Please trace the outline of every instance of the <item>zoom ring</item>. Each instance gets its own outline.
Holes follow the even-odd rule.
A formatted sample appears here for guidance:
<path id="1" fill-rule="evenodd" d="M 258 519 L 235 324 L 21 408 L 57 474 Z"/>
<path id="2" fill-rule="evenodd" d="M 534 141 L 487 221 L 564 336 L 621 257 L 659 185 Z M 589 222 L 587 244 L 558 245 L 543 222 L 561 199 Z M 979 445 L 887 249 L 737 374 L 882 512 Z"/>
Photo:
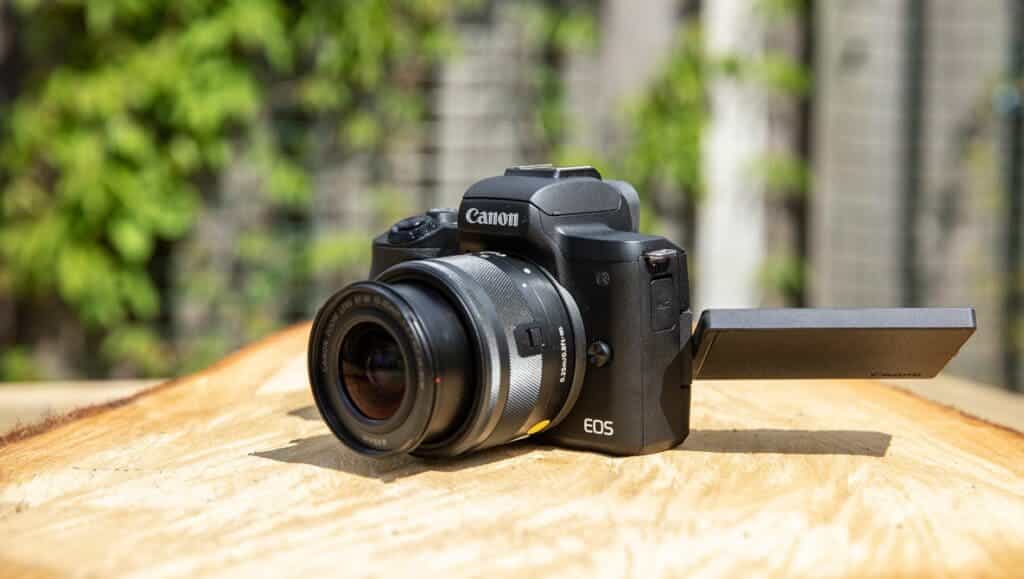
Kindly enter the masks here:
<path id="1" fill-rule="evenodd" d="M 460 269 L 474 279 L 489 297 L 497 313 L 497 319 L 501 320 L 507 345 L 502 366 L 507 368 L 508 384 L 508 395 L 502 417 L 490 438 L 497 440 L 509 440 L 524 435 L 529 426 L 526 422 L 539 400 L 542 379 L 543 357 L 539 355 L 523 357 L 516 351 L 515 327 L 536 321 L 521 292 L 522 288 L 516 285 L 508 274 L 489 260 L 494 258 L 487 254 L 451 256 L 443 259 Z"/>

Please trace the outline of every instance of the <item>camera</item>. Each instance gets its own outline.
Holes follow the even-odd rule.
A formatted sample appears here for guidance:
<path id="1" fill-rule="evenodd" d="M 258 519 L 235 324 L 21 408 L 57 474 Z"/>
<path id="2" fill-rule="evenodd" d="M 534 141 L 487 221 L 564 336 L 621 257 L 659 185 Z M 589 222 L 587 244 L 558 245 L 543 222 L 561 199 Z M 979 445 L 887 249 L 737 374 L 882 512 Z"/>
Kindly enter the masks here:
<path id="1" fill-rule="evenodd" d="M 686 252 L 666 238 L 639 233 L 640 196 L 628 182 L 603 179 L 595 168 L 534 165 L 509 168 L 504 175 L 481 180 L 466 190 L 458 210 L 437 209 L 402 220 L 374 240 L 370 281 L 357 282 L 332 295 L 317 313 L 310 336 L 307 365 L 315 402 L 327 426 L 347 446 L 370 457 L 407 453 L 423 456 L 455 456 L 532 436 L 544 443 L 617 455 L 653 453 L 680 445 L 689 433 L 691 388 L 693 379 L 923 378 L 936 376 L 972 334 L 977 324 L 972 308 L 808 309 L 707 310 L 693 326 Z"/>

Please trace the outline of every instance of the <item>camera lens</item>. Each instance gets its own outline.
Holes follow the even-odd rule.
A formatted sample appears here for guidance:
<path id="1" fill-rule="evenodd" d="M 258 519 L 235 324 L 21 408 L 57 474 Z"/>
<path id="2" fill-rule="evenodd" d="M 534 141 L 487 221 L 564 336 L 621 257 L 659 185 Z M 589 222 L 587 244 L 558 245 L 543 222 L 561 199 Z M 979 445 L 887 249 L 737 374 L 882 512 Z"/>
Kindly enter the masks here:
<path id="1" fill-rule="evenodd" d="M 388 285 L 362 281 L 347 287 L 329 300 L 317 315 L 310 340 L 309 369 L 314 398 L 325 421 L 334 433 L 349 446 L 365 454 L 384 455 L 411 451 L 423 443 L 445 437 L 455 429 L 470 409 L 474 371 L 467 334 L 460 319 L 440 293 L 420 284 L 410 283 Z"/>
<path id="2" fill-rule="evenodd" d="M 310 340 L 309 368 L 314 397 L 325 422 L 342 441 L 361 453 L 378 456 L 405 452 L 433 456 L 453 456 L 518 439 L 556 426 L 571 410 L 583 381 L 585 340 L 581 316 L 572 296 L 541 268 L 521 259 L 492 252 L 402 262 L 385 271 L 376 281 L 355 283 L 334 295 L 317 314 Z"/>
<path id="3" fill-rule="evenodd" d="M 341 382 L 353 404 L 364 416 L 376 420 L 386 420 L 396 413 L 405 395 L 407 378 L 405 362 L 397 342 L 383 327 L 369 323 L 363 323 L 356 327 L 343 339 L 341 355 Z"/>

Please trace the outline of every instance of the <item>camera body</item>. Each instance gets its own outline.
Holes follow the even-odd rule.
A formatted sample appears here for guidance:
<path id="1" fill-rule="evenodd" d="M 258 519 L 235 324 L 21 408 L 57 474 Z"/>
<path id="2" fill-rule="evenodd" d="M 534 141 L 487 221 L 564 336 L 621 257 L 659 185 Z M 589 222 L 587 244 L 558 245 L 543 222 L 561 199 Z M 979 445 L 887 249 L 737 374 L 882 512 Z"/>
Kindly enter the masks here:
<path id="1" fill-rule="evenodd" d="M 337 437 L 356 452 L 378 457 L 404 453 L 449 458 L 531 436 L 552 444 L 619 455 L 647 454 L 675 447 L 686 438 L 690 426 L 691 382 L 695 379 L 928 378 L 939 373 L 976 329 L 975 313 L 972 308 L 730 309 L 703 311 L 694 331 L 685 251 L 663 237 L 639 234 L 639 195 L 627 182 L 604 180 L 594 167 L 519 166 L 470 186 L 457 210 L 436 209 L 402 220 L 374 240 L 371 280 L 353 283 L 332 295 L 318 311 L 310 336 L 308 358 L 312 394 L 325 423 Z"/>
<path id="2" fill-rule="evenodd" d="M 392 266 L 408 261 L 477 252 L 514 255 L 545 270 L 575 301 L 581 315 L 586 338 L 585 375 L 577 400 L 562 421 L 541 435 L 541 440 L 558 445 L 624 455 L 651 453 L 679 445 L 688 435 L 692 373 L 691 318 L 686 252 L 663 237 L 639 234 L 639 195 L 627 182 L 604 180 L 593 167 L 558 168 L 546 165 L 509 168 L 504 175 L 480 180 L 465 193 L 458 211 L 434 210 L 401 221 L 374 240 L 371 278 L 375 279 Z M 517 342 L 533 343 L 538 357 L 546 350 L 565 348 L 563 336 L 531 336 L 526 332 Z"/>

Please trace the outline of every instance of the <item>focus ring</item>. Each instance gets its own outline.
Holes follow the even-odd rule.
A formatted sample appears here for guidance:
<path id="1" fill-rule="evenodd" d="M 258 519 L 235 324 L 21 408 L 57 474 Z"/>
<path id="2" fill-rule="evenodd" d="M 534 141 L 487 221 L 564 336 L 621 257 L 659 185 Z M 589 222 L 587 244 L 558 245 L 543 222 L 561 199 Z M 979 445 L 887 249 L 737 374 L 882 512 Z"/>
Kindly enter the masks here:
<path id="1" fill-rule="evenodd" d="M 514 331 L 520 325 L 536 321 L 527 303 L 507 273 L 486 259 L 475 255 L 458 255 L 444 259 L 470 275 L 488 295 L 497 311 L 498 319 L 503 321 L 505 337 L 509 345 L 503 365 L 507 367 L 509 384 L 508 395 L 502 417 L 491 436 L 496 439 L 506 440 L 517 437 L 521 431 L 528 428 L 526 421 L 538 401 L 540 393 L 543 364 L 542 356 L 521 357 L 513 346 L 516 342 Z"/>

